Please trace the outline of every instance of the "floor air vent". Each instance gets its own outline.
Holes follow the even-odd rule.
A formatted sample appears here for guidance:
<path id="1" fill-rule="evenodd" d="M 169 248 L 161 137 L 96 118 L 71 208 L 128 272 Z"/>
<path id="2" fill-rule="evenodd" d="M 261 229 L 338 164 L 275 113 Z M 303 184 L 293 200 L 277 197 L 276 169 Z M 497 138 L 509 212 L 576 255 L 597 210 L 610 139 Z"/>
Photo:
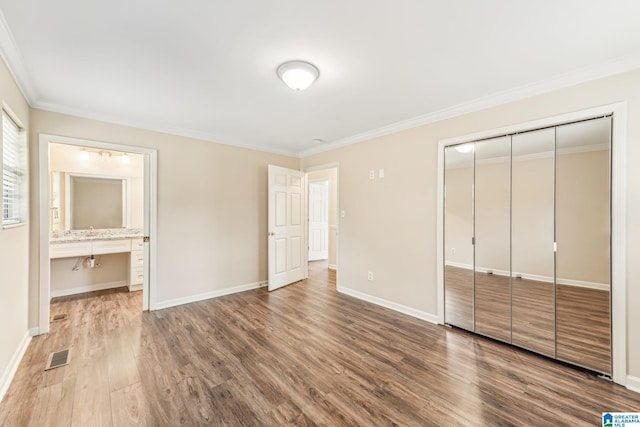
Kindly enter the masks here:
<path id="1" fill-rule="evenodd" d="M 62 314 L 57 314 L 53 315 L 52 320 L 52 321 L 56 321 L 65 320 L 68 318 L 68 314 L 64 313 Z"/>
<path id="2" fill-rule="evenodd" d="M 45 370 L 49 370 L 63 366 L 67 365 L 69 363 L 70 355 L 70 349 L 66 349 L 60 351 L 51 353 Z"/>

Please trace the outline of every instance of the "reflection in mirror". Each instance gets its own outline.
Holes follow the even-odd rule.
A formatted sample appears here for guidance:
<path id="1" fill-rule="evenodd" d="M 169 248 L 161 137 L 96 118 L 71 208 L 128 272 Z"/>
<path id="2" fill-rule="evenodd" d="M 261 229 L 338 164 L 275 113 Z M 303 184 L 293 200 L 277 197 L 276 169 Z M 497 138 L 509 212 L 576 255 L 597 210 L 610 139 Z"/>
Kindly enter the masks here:
<path id="1" fill-rule="evenodd" d="M 475 143 L 475 291 L 475 331 L 482 334 L 507 342 L 511 342 L 511 300 L 510 277 L 510 207 L 511 137 L 501 137 Z"/>
<path id="2" fill-rule="evenodd" d="M 555 297 L 554 274 L 554 168 L 555 130 L 551 128 L 514 135 L 512 141 L 512 314 L 512 343 L 519 346 L 553 357 L 555 356 Z"/>
<path id="3" fill-rule="evenodd" d="M 77 230 L 83 230 L 91 228 L 98 229 L 126 228 L 125 218 L 126 198 L 126 180 L 121 178 L 107 178 L 91 176 L 68 175 L 69 189 L 67 216 L 70 226 L 66 229 Z"/>
<path id="4" fill-rule="evenodd" d="M 610 152 L 611 118 L 593 120 L 557 127 L 556 192 L 557 289 L 557 358 L 607 374 L 611 374 L 610 279 Z"/>
<path id="5" fill-rule="evenodd" d="M 474 327 L 473 247 L 472 243 L 473 229 L 473 184 L 474 160 L 473 143 L 445 148 L 445 159 L 444 182 L 445 187 L 444 220 L 444 257 L 445 267 L 444 271 L 445 289 L 445 322 L 465 329 L 473 331 Z"/>

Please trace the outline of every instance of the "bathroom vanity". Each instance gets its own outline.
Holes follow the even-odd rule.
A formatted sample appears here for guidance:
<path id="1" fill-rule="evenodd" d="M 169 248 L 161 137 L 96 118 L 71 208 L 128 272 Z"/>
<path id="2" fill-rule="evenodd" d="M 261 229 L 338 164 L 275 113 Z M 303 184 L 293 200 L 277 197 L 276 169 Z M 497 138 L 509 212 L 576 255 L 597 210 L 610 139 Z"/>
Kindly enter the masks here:
<path id="1" fill-rule="evenodd" d="M 85 269 L 100 268 L 100 264 L 91 263 L 90 259 L 109 254 L 128 254 L 127 285 L 130 291 L 141 290 L 144 278 L 144 251 L 142 229 L 106 229 L 104 230 L 92 230 L 70 231 L 52 234 L 50 239 L 49 256 L 51 260 L 63 258 L 77 258 L 76 267 Z"/>

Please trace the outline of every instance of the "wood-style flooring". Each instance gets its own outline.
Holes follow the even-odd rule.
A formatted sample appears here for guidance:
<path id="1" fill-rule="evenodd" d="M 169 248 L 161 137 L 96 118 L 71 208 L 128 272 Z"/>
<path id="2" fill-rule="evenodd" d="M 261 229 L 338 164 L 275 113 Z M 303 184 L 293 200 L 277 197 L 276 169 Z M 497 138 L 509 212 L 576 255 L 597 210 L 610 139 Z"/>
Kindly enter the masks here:
<path id="1" fill-rule="evenodd" d="M 104 291 L 53 300 L 52 313 L 69 313 L 69 319 L 52 322 L 50 334 L 34 338 L 0 407 L 0 425 L 5 426 L 196 426 L 323 426 L 560 425 L 600 425 L 602 411 L 640 411 L 640 395 L 606 380 L 523 350 L 456 329 L 434 325 L 336 292 L 334 277 L 322 262 L 313 265 L 309 279 L 272 292 L 261 289 L 143 314 L 140 294 L 122 291 Z M 71 346 L 72 356 L 70 365 L 44 372 L 48 353 Z"/>

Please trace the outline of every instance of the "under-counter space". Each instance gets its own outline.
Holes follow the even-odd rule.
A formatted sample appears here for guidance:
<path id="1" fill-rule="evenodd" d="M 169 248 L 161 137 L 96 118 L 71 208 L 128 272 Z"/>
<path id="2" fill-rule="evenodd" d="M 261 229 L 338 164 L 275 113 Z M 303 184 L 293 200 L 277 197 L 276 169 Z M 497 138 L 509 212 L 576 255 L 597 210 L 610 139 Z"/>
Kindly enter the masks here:
<path id="1" fill-rule="evenodd" d="M 68 295 L 119 286 L 128 286 L 130 291 L 141 290 L 144 278 L 144 245 L 141 230 L 121 230 L 116 230 L 74 231 L 51 236 L 49 248 L 49 257 L 53 266 L 56 262 L 56 269 L 52 269 L 52 296 Z M 89 265 L 89 257 L 103 260 L 101 264 L 96 261 L 94 268 Z M 57 286 L 62 287 L 61 292 L 53 292 L 53 286 L 55 281 L 60 282 Z M 111 271 L 107 276 L 104 266 Z M 58 271 L 57 278 L 53 277 L 54 271 Z M 69 258 L 78 258 L 75 261 Z"/>

